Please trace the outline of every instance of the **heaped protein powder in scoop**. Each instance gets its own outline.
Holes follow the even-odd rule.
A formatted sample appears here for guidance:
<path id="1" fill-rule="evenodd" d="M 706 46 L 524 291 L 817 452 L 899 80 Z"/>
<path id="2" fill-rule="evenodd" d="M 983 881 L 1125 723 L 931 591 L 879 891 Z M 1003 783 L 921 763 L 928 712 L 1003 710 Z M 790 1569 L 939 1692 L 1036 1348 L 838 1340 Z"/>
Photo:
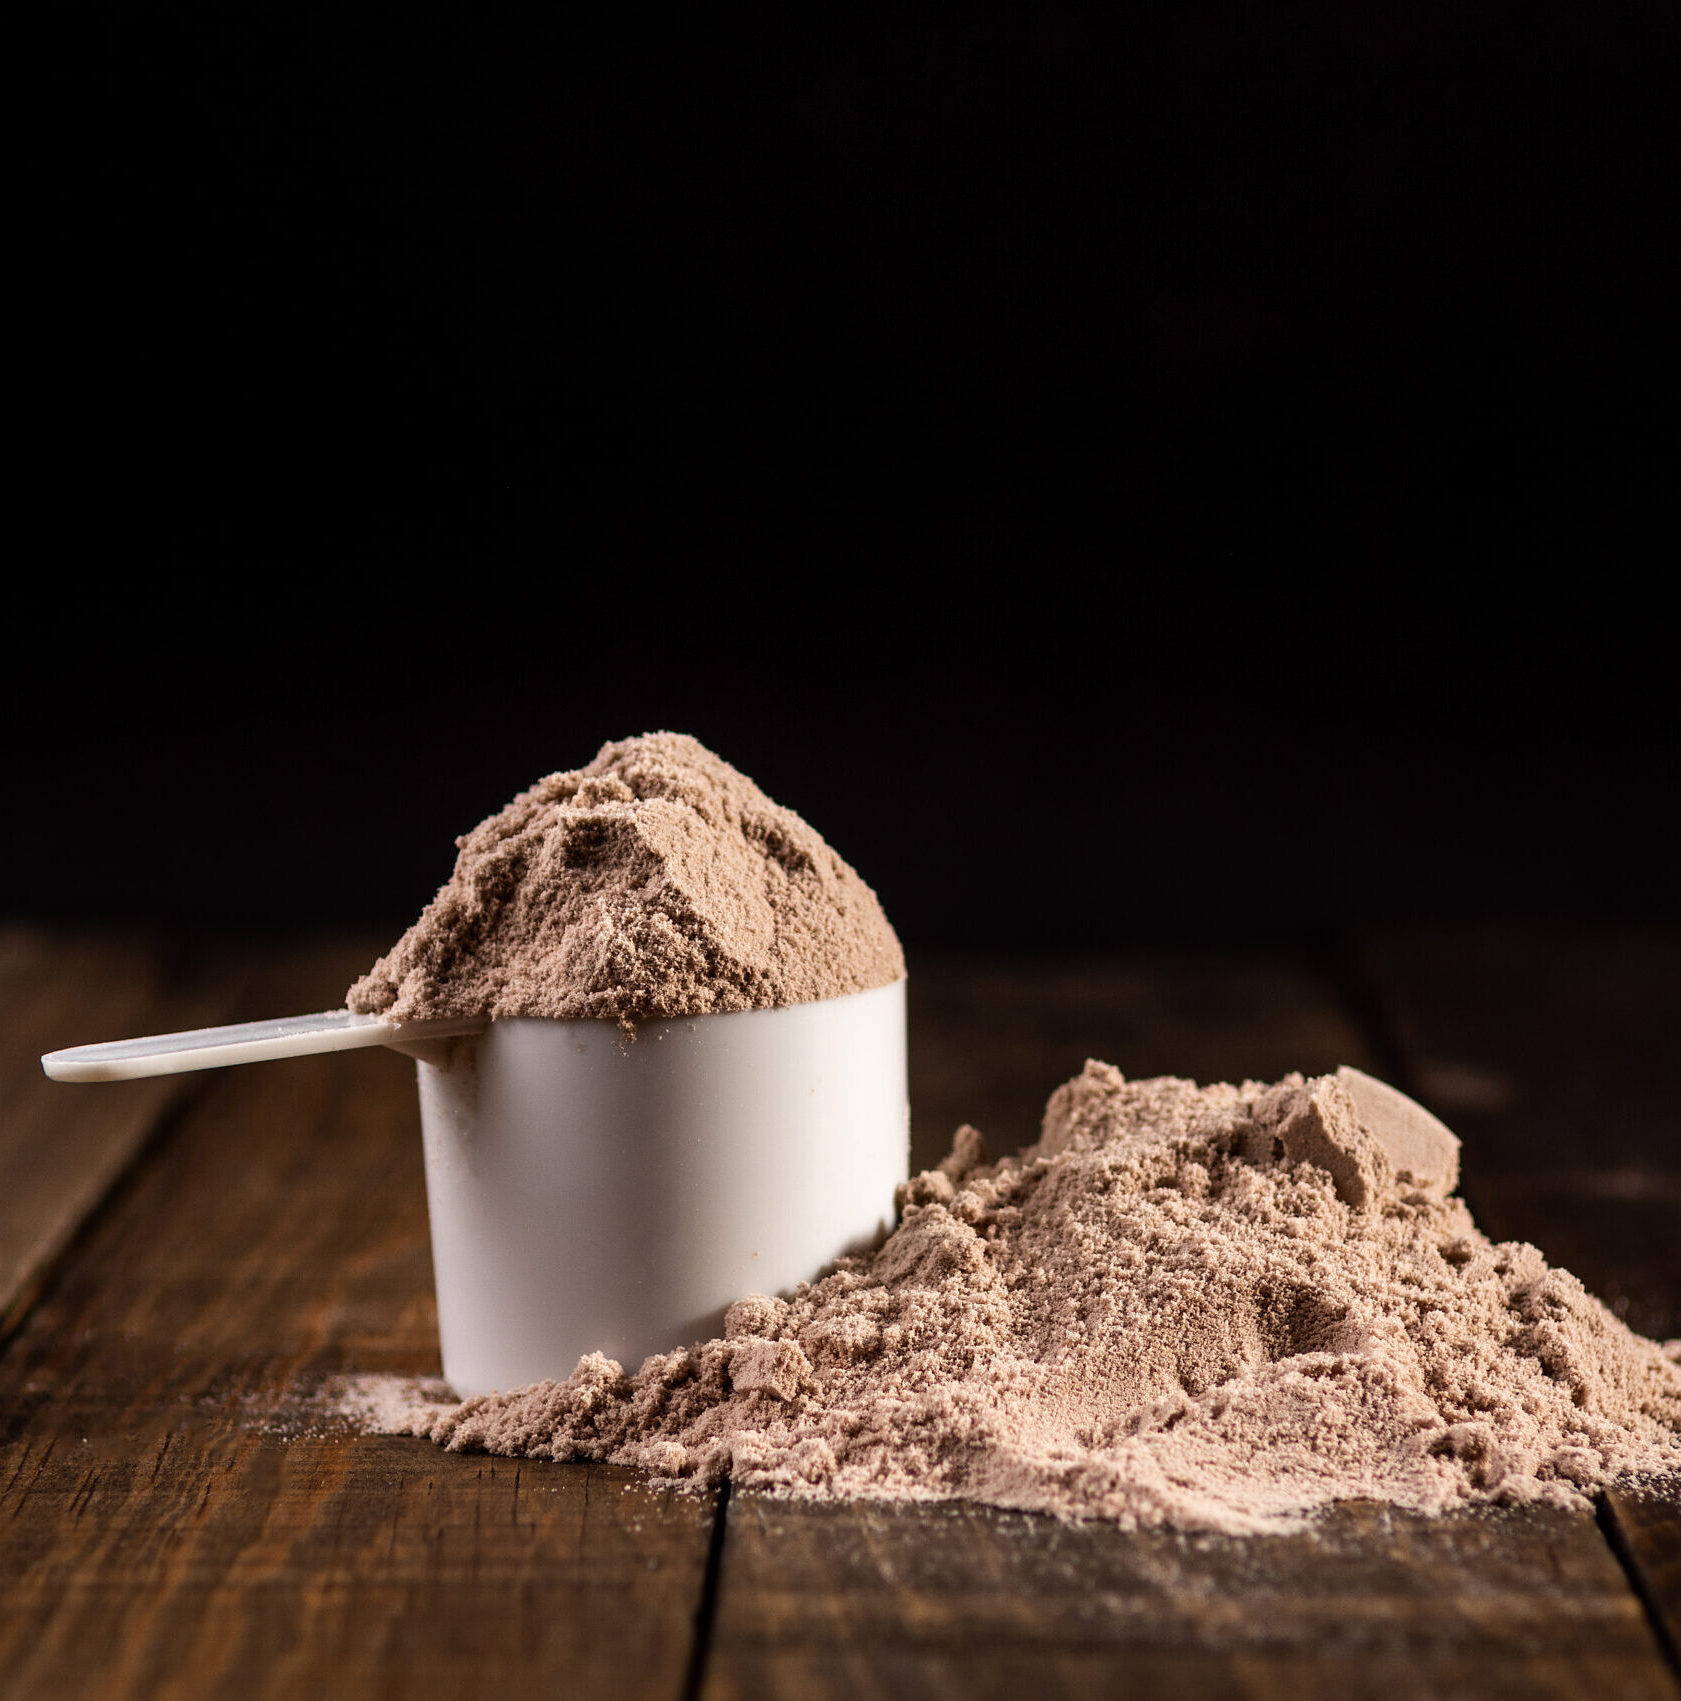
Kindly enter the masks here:
<path id="1" fill-rule="evenodd" d="M 462 1015 L 614 1020 L 627 1027 L 648 1021 L 812 1002 L 886 986 L 906 973 L 900 945 L 873 892 L 803 819 L 773 802 L 748 778 L 687 735 L 658 732 L 605 745 L 588 767 L 547 776 L 458 841 L 456 870 L 416 923 L 346 996 L 351 1010 L 403 1020 Z"/>
<path id="2" fill-rule="evenodd" d="M 666 1478 L 736 1483 L 804 1495 L 978 1501 L 1075 1517 L 1238 1533 L 1288 1530 L 1337 1499 L 1370 1498 L 1429 1513 L 1477 1502 L 1579 1504 L 1618 1476 L 1681 1467 L 1681 1344 L 1643 1340 L 1531 1245 L 1489 1242 L 1456 1196 L 1458 1141 L 1410 1099 L 1353 1069 L 1311 1080 L 1203 1086 L 1173 1078 L 1133 1081 L 1097 1061 L 1051 1096 L 1038 1144 L 994 1162 L 974 1129 L 959 1130 L 950 1157 L 906 1186 L 900 1225 L 882 1246 L 784 1297 L 746 1296 L 729 1311 L 724 1336 L 626 1367 L 592 1354 L 568 1378 L 446 1408 L 416 1400 L 405 1412 L 389 1387 L 352 1390 L 346 1412 L 462 1450 L 636 1464 Z"/>

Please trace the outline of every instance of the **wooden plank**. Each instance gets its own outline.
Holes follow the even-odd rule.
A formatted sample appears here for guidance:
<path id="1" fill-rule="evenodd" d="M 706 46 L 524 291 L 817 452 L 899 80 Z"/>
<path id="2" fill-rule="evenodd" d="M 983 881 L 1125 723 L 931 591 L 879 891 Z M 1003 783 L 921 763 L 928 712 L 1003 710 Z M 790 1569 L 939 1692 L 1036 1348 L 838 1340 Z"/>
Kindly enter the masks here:
<path id="1" fill-rule="evenodd" d="M 1606 1524 L 1614 1548 L 1621 1557 L 1645 1603 L 1673 1666 L 1681 1672 L 1681 1473 L 1674 1473 L 1666 1480 L 1637 1487 L 1613 1489 L 1605 1497 Z"/>
<path id="2" fill-rule="evenodd" d="M 1681 933 L 1580 926 L 1535 930 L 1512 926 L 1372 932 L 1359 943 L 1359 964 L 1388 1022 L 1409 1086 L 1462 1134 L 1465 1192 L 1486 1230 L 1499 1238 L 1527 1240 L 1575 1273 L 1636 1329 L 1660 1339 L 1681 1336 L 1681 1115 L 1677 1107 L 1673 1062 L 1681 1019 Z M 1681 1479 L 1668 1480 L 1606 1496 L 1609 1533 L 1674 1660 L 1681 1638 Z"/>
<path id="3" fill-rule="evenodd" d="M 309 1418 L 309 1393 L 339 1372 L 436 1373 L 437 1351 L 412 1065 L 391 1053 L 358 1053 L 233 1069 L 215 1077 L 97 1222 L 0 1361 L 0 1665 L 16 1693 L 34 1697 L 380 1695 L 676 1695 L 682 1692 L 715 1517 L 712 1499 L 653 1493 L 623 1472 L 448 1455 L 417 1439 L 355 1437 Z M 252 993 L 271 1011 L 330 1004 L 372 953 L 373 942 L 346 950 L 304 951 Z"/>
<path id="4" fill-rule="evenodd" d="M 195 1084 L 192 1077 L 159 1077 L 115 1093 L 52 1083 L 38 1063 L 42 1052 L 78 1044 L 225 1020 L 236 999 L 241 975 L 226 958 L 185 957 L 154 935 L 97 933 L 10 925 L 0 930 L 0 1007 L 7 1013 L 0 1050 L 0 1342 L 13 1330 L 84 1220 L 110 1190 L 159 1123 Z"/>
<path id="5" fill-rule="evenodd" d="M 776 1697 L 1113 1697 L 1236 1694 L 1292 1700 L 1464 1695 L 1482 1698 L 1607 1696 L 1673 1701 L 1675 1688 L 1653 1649 L 1641 1608 L 1589 1517 L 1542 1510 L 1425 1518 L 1366 1504 L 1346 1504 L 1306 1534 L 1248 1540 L 1117 1531 L 968 1506 L 932 1508 L 814 1505 L 739 1494 L 730 1501 L 718 1610 L 702 1692 L 707 1701 Z"/>
<path id="6" fill-rule="evenodd" d="M 1674 1698 L 1675 1688 L 1651 1637 L 1643 1609 L 1590 1515 L 1536 1510 L 1429 1520 L 1370 1505 L 1339 1506 L 1305 1535 L 1245 1541 L 1072 1525 L 972 1506 L 815 1505 L 740 1494 L 731 1498 L 703 1691 L 710 1698 L 788 1696 L 1245 1694 L 1277 1697 L 1626 1695 Z M 1333 984 L 1303 960 L 1165 953 L 1119 962 L 947 961 L 914 965 L 912 1050 L 918 1157 L 936 1156 L 953 1123 L 970 1119 L 1004 1146 L 1032 1136 L 1045 1094 L 1093 1054 L 1131 1074 L 1238 1080 L 1381 1064 Z"/>
<path id="7" fill-rule="evenodd" d="M 98 1221 L 0 1363 L 0 1661 L 21 1695 L 282 1694 L 681 1693 L 706 1575 L 711 1503 L 651 1494 L 620 1473 L 440 1455 L 421 1442 L 300 1431 L 299 1397 L 336 1370 L 424 1371 L 436 1367 L 417 1134 L 408 1066 L 380 1053 L 230 1071 L 212 1084 Z M 742 1496 L 733 1501 L 705 1682 L 711 1694 L 956 1693 L 1256 1692 L 1673 1695 L 1637 1602 L 1589 1520 L 1539 1513 L 1433 1521 L 1344 1507 L 1311 1537 L 1237 1543 L 1067 1527 L 977 1508 L 806 1507 Z M 1304 967 L 1160 961 L 1030 972 L 958 965 L 944 1006 L 919 967 L 914 1066 L 949 1096 L 917 1094 L 919 1122 L 975 1120 L 998 1138 L 1092 1051 L 1139 1075 L 1167 1070 L 1209 1078 L 1372 1061 L 1326 988 Z M 336 956 L 308 952 L 256 996 L 267 1011 L 333 1001 L 374 944 Z M 1017 1048 L 1002 1066 L 988 1036 Z"/>

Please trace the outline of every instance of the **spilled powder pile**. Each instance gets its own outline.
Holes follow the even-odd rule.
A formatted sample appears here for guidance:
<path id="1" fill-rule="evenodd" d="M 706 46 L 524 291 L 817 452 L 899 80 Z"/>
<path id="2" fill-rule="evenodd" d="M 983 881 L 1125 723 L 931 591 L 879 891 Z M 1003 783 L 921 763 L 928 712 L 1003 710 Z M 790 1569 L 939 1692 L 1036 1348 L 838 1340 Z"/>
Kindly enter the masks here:
<path id="1" fill-rule="evenodd" d="M 1681 1342 L 1664 1348 L 1638 1337 L 1531 1245 L 1490 1243 L 1456 1198 L 1457 1141 L 1410 1099 L 1358 1072 L 1240 1087 L 1125 1078 L 1095 1061 L 1050 1099 L 1039 1144 L 993 1163 L 973 1129 L 961 1130 L 946 1161 L 907 1184 L 900 1226 L 874 1255 L 848 1260 L 789 1299 L 745 1298 L 729 1310 L 724 1338 L 648 1359 L 634 1375 L 593 1354 L 567 1379 L 451 1407 L 384 1405 L 379 1426 L 424 1434 L 452 1449 L 627 1463 L 671 1479 L 717 1480 L 810 1495 L 969 1499 L 1075 1517 L 1238 1533 L 1286 1530 L 1335 1500 L 1368 1496 L 1430 1513 L 1477 1501 L 1573 1503 L 1619 1474 L 1681 1466 Z"/>
<path id="2" fill-rule="evenodd" d="M 904 976 L 903 952 L 873 892 L 800 816 L 773 803 L 754 783 L 689 736 L 663 732 L 607 744 L 586 768 L 547 776 L 461 839 L 454 873 L 416 923 L 346 996 L 351 1010 L 403 1019 L 469 1015 L 641 1021 L 802 1003 L 869 990 Z"/>

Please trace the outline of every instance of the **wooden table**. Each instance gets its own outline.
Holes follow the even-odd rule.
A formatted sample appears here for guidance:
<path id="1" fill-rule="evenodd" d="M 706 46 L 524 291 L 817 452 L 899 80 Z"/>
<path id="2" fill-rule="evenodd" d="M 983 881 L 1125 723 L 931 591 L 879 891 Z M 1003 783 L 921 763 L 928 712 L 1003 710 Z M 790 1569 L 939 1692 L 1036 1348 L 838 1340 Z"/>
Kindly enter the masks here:
<path id="1" fill-rule="evenodd" d="M 1605 1499 L 1596 1512 L 1508 1511 L 1430 1519 L 1349 1503 L 1308 1535 L 1254 1541 L 1118 1532 L 968 1506 L 910 1510 L 659 1492 L 624 1470 L 448 1455 L 419 1440 L 337 1433 L 311 1417 L 307 1396 L 336 1372 L 436 1372 L 437 1354 L 412 1068 L 394 1054 L 362 1053 L 100 1088 L 48 1084 L 36 1054 L 77 1041 L 332 1005 L 380 940 L 347 938 L 178 950 L 156 937 L 14 928 L 0 934 L 5 1023 L 0 1070 L 0 1691 L 9 1696 L 895 1696 L 1144 1695 L 1676 1697 L 1681 1618 L 1681 1483 Z M 1465 1136 L 1465 1192 L 1489 1233 L 1534 1240 L 1648 1334 L 1681 1336 L 1681 1126 L 1671 1065 L 1681 1024 L 1681 938 L 1558 929 L 1373 935 L 1298 954 L 1161 952 L 1090 962 L 913 958 L 912 1060 L 917 1160 L 931 1162 L 963 1119 L 1005 1146 L 1031 1138 L 1046 1093 L 1092 1054 L 1135 1074 L 1239 1079 L 1358 1063 L 1416 1091 Z"/>

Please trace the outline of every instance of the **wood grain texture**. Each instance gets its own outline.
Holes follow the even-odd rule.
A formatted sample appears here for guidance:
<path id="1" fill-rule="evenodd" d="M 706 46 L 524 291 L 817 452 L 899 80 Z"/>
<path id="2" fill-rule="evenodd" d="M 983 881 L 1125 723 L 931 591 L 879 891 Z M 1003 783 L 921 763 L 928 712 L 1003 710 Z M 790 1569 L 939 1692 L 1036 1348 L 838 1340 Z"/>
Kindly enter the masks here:
<path id="1" fill-rule="evenodd" d="M 1344 1505 L 1306 1534 L 1250 1540 L 1119 1531 L 973 1507 L 815 1506 L 740 1494 L 730 1500 L 719 1600 L 702 1694 L 709 1701 L 836 1697 L 1202 1696 L 1309 1697 L 1619 1697 L 1674 1701 L 1673 1680 L 1654 1650 L 1642 1610 L 1589 1516 L 1536 1511 L 1428 1519 L 1365 1504 Z"/>
<path id="2" fill-rule="evenodd" d="M 1646 1604 L 1673 1666 L 1681 1673 L 1681 1471 L 1660 1481 L 1611 1490 L 1605 1497 L 1606 1517 L 1613 1546 L 1624 1562 Z"/>
<path id="3" fill-rule="evenodd" d="M 0 1342 L 10 1334 L 88 1214 L 97 1206 L 160 1122 L 197 1084 L 191 1076 L 162 1077 L 130 1084 L 121 1091 L 51 1082 L 38 1062 L 42 1053 L 78 1044 L 207 1024 L 227 1017 L 237 998 L 241 973 L 225 956 L 184 958 L 157 936 L 75 932 L 12 925 L 0 929 L 0 1007 L 6 1014 L 0 1049 Z"/>
<path id="4" fill-rule="evenodd" d="M 351 1435 L 327 1421 L 317 1397 L 327 1378 L 349 1371 L 435 1372 L 437 1351 L 412 1065 L 380 1052 L 302 1059 L 205 1076 L 92 1220 L 0 1357 L 0 1693 L 37 1697 L 685 1695 L 697 1620 L 711 1625 L 700 1670 L 706 1695 L 1566 1695 L 1650 1697 L 1680 1695 L 1616 1555 L 1591 1518 L 1534 1512 L 1424 1521 L 1364 1505 L 1341 1508 L 1307 1536 L 1243 1542 L 1076 1527 L 974 1507 L 806 1506 L 741 1495 L 730 1502 L 712 1617 L 706 1611 L 715 1501 L 656 1493 L 625 1472 L 446 1455 L 416 1440 Z M 912 1061 L 919 1159 L 937 1158 L 958 1121 L 975 1121 L 1002 1147 L 1032 1137 L 1046 1094 L 1094 1054 L 1136 1076 L 1267 1077 L 1381 1056 L 1325 980 L 1303 961 L 1160 953 L 1098 964 L 945 958 L 913 966 Z M 330 1006 L 381 940 L 277 954 L 231 1015 Z M 1674 1599 L 1673 1517 L 1650 1495 L 1607 1512 L 1651 1599 Z M 122 1031 L 107 1025 L 64 1034 L 41 1000 L 39 1048 Z M 1451 1050 L 1472 1088 L 1497 1066 Z M 1648 1174 L 1650 1153 L 1634 1141 L 1621 1160 Z M 45 1082 L 49 1111 L 79 1092 Z"/>
<path id="5" fill-rule="evenodd" d="M 446 1455 L 422 1441 L 334 1434 L 310 1399 L 325 1377 L 349 1371 L 436 1372 L 437 1351 L 412 1065 L 390 1053 L 356 1053 L 221 1072 L 88 1234 L 76 1257 L 0 1358 L 0 1673 L 13 1693 L 32 1696 L 678 1695 L 684 1682 L 714 1516 L 709 1500 L 653 1494 L 623 1473 Z M 282 1010 L 331 1003 L 370 950 L 305 951 L 260 985 L 265 1007 Z"/>

